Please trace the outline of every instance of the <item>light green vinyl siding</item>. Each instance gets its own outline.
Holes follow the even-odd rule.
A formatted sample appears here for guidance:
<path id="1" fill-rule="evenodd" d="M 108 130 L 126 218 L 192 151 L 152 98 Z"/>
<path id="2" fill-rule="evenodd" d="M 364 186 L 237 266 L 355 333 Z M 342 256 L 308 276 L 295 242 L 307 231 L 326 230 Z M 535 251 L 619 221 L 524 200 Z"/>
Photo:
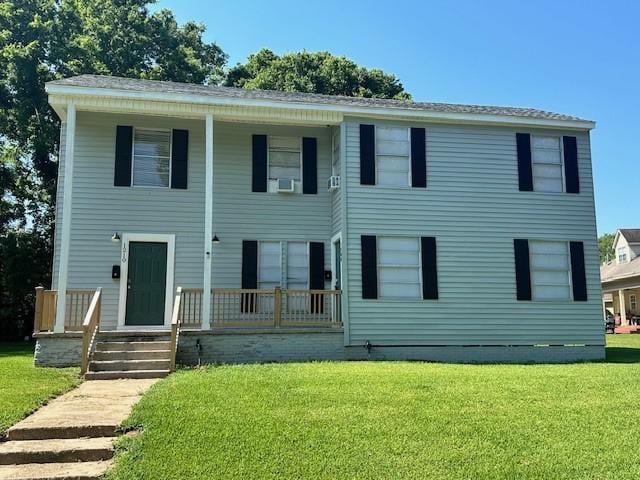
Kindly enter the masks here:
<path id="1" fill-rule="evenodd" d="M 204 249 L 204 121 L 157 117 L 78 112 L 77 120 L 69 275 L 68 288 L 103 288 L 102 326 L 107 329 L 117 327 L 119 280 L 111 280 L 111 266 L 120 264 L 121 243 L 110 242 L 113 232 L 175 234 L 175 286 L 202 288 Z M 288 241 L 325 241 L 325 265 L 330 266 L 331 201 L 325 185 L 330 171 L 330 134 L 328 128 L 310 128 L 214 122 L 214 185 L 213 230 L 222 242 L 213 248 L 213 287 L 239 288 L 241 284 L 241 245 L 243 239 Z M 136 127 L 189 130 L 189 161 L 188 188 L 184 190 L 148 187 L 113 187 L 116 125 L 132 125 Z M 318 195 L 251 193 L 251 137 L 253 133 L 289 136 L 314 136 L 318 138 Z M 57 279 L 60 239 L 56 231 L 53 286 Z M 62 157 L 58 198 L 62 200 L 64 184 L 64 159 Z M 57 224 L 61 222 L 61 202 L 57 209 Z M 64 134 L 60 150 L 64 153 Z"/>
<path id="2" fill-rule="evenodd" d="M 543 132 L 577 135 L 581 194 L 519 192 L 515 133 L 521 129 L 495 127 L 416 124 L 406 125 L 426 127 L 427 173 L 427 188 L 387 188 L 359 185 L 359 123 L 373 123 L 369 120 L 352 119 L 347 122 L 348 266 L 349 321 L 350 343 L 356 345 L 369 341 L 381 345 L 472 345 L 603 344 L 603 334 L 589 138 L 585 132 Z M 436 236 L 437 242 L 439 300 L 392 301 L 362 299 L 360 238 L 362 234 Z M 516 300 L 513 238 L 572 240 L 584 241 L 589 302 L 520 302 Z"/>

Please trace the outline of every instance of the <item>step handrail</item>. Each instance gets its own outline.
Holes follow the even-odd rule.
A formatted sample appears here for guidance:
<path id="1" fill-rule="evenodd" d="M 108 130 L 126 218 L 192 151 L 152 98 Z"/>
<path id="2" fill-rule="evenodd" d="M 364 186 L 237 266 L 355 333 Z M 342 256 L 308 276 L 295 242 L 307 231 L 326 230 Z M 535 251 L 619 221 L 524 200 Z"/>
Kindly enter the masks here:
<path id="1" fill-rule="evenodd" d="M 175 371 L 177 347 L 178 343 L 180 326 L 180 312 L 182 296 L 182 287 L 177 287 L 172 316 L 171 328 L 170 359 L 170 372 Z"/>
<path id="2" fill-rule="evenodd" d="M 82 328 L 83 328 L 82 354 L 81 369 L 81 374 L 85 374 L 88 369 L 91 353 L 93 349 L 95 338 L 99 330 L 101 310 L 101 288 L 98 288 L 93 295 L 92 299 L 84 319 Z"/>

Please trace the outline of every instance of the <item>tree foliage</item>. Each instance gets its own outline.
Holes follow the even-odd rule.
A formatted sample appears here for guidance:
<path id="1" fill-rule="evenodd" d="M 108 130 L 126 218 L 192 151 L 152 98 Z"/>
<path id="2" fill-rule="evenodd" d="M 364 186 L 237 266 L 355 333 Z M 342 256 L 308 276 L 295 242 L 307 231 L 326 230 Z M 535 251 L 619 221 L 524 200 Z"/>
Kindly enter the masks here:
<path id="1" fill-rule="evenodd" d="M 253 89 L 276 90 L 376 98 L 410 99 L 410 96 L 404 89 L 399 79 L 378 69 L 367 69 L 342 56 L 335 56 L 327 52 L 300 52 L 286 54 L 279 56 L 267 49 L 263 49 L 249 56 L 246 63 L 237 65 L 229 71 L 225 80 L 225 85 Z"/>
<path id="2" fill-rule="evenodd" d="M 616 234 L 610 233 L 606 233 L 598 238 L 598 245 L 599 251 L 600 263 L 605 263 L 614 259 L 615 257 L 615 253 L 613 247 L 613 242 Z"/>

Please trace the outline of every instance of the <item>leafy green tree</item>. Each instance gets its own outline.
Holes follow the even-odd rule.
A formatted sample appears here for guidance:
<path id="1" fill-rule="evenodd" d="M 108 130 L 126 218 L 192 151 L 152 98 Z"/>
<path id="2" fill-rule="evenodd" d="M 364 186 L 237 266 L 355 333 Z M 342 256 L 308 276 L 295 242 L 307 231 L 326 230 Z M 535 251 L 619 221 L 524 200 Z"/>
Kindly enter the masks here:
<path id="1" fill-rule="evenodd" d="M 50 80 L 86 73 L 198 83 L 218 83 L 222 81 L 226 55 L 215 43 L 207 43 L 202 38 L 205 27 L 192 21 L 179 26 L 172 12 L 164 9 L 152 14 L 147 7 L 151 2 L 141 0 L 0 0 L 0 162 L 0 248 L 3 252 L 0 259 L 0 331 L 4 323 L 29 321 L 30 313 L 23 307 L 31 304 L 28 298 L 36 280 L 49 284 L 57 173 L 57 154 L 61 124 L 48 104 L 44 86 Z M 14 272 L 16 258 L 33 259 L 34 263 L 25 263 L 25 268 L 35 268 L 30 272 Z M 36 265 L 47 265 L 44 277 L 36 270 Z"/>
<path id="2" fill-rule="evenodd" d="M 615 257 L 615 253 L 613 247 L 613 242 L 616 234 L 610 233 L 606 233 L 598 238 L 598 245 L 599 251 L 600 263 L 605 263 L 614 259 Z"/>
<path id="3" fill-rule="evenodd" d="M 397 78 L 378 69 L 367 69 L 342 56 L 335 56 L 327 52 L 301 52 L 285 54 L 280 57 L 267 49 L 263 49 L 249 56 L 246 63 L 237 65 L 229 70 L 224 85 L 253 89 L 276 90 L 376 98 L 389 98 L 406 100 L 411 98 Z"/>

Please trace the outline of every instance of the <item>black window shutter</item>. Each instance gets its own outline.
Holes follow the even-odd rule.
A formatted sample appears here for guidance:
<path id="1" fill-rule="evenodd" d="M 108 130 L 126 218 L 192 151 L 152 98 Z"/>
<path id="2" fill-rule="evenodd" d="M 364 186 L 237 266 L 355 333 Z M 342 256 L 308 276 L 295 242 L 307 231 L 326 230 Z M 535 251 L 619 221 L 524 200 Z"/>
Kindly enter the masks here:
<path id="1" fill-rule="evenodd" d="M 258 242 L 253 240 L 243 240 L 242 245 L 242 289 L 257 289 L 257 268 Z"/>
<path id="2" fill-rule="evenodd" d="M 117 126 L 116 138 L 115 155 L 114 186 L 131 186 L 132 153 L 133 141 L 133 126 Z"/>
<path id="3" fill-rule="evenodd" d="M 315 138 L 304 137 L 302 140 L 302 158 L 303 162 L 302 171 L 302 186 L 303 194 L 317 194 L 317 139 Z"/>
<path id="4" fill-rule="evenodd" d="M 171 168 L 171 188 L 176 189 L 187 189 L 188 167 L 188 142 L 189 130 L 180 130 L 174 129 L 172 132 L 172 145 Z"/>
<path id="5" fill-rule="evenodd" d="M 412 187 L 426 188 L 427 184 L 426 162 L 426 144 L 425 146 L 426 134 L 424 128 L 411 128 L 411 165 Z"/>
<path id="6" fill-rule="evenodd" d="M 243 289 L 257 289 L 258 247 L 258 242 L 251 240 L 244 240 L 242 243 L 242 256 L 241 285 Z M 257 308 L 256 294 L 246 293 L 241 295 L 241 312 L 255 312 Z"/>
<path id="7" fill-rule="evenodd" d="M 517 151 L 519 186 L 519 191 L 533 191 L 533 175 L 532 170 L 531 147 L 530 134 L 524 133 L 516 133 Z"/>
<path id="8" fill-rule="evenodd" d="M 423 299 L 438 299 L 437 261 L 436 242 L 435 237 L 421 237 L 422 279 L 422 287 Z"/>
<path id="9" fill-rule="evenodd" d="M 532 300 L 531 287 L 530 264 L 528 239 L 514 239 L 515 268 L 516 278 L 517 300 Z"/>
<path id="10" fill-rule="evenodd" d="M 310 242 L 309 249 L 309 284 L 311 290 L 324 290 L 324 243 L 320 242 Z M 311 313 L 324 313 L 325 294 L 311 294 Z"/>
<path id="11" fill-rule="evenodd" d="M 325 285 L 324 274 L 324 243 L 320 242 L 310 242 L 309 249 L 309 281 L 310 289 L 315 290 L 323 290 Z"/>
<path id="12" fill-rule="evenodd" d="M 587 289 L 584 256 L 584 249 L 583 242 L 572 241 L 570 244 L 571 268 L 573 292 L 573 299 L 576 301 L 587 301 Z"/>
<path id="13" fill-rule="evenodd" d="M 375 169 L 375 129 L 374 125 L 370 125 L 360 124 L 360 183 L 363 185 L 375 185 L 376 176 Z"/>
<path id="14" fill-rule="evenodd" d="M 362 299 L 378 299 L 377 271 L 377 244 L 375 236 L 365 235 L 361 235 L 361 249 L 362 289 Z"/>
<path id="15" fill-rule="evenodd" d="M 267 135 L 253 135 L 252 140 L 252 192 L 267 192 Z"/>
<path id="16" fill-rule="evenodd" d="M 570 136 L 563 136 L 564 161 L 566 188 L 566 193 L 580 193 L 579 178 L 577 151 L 577 144 L 576 137 Z"/>

